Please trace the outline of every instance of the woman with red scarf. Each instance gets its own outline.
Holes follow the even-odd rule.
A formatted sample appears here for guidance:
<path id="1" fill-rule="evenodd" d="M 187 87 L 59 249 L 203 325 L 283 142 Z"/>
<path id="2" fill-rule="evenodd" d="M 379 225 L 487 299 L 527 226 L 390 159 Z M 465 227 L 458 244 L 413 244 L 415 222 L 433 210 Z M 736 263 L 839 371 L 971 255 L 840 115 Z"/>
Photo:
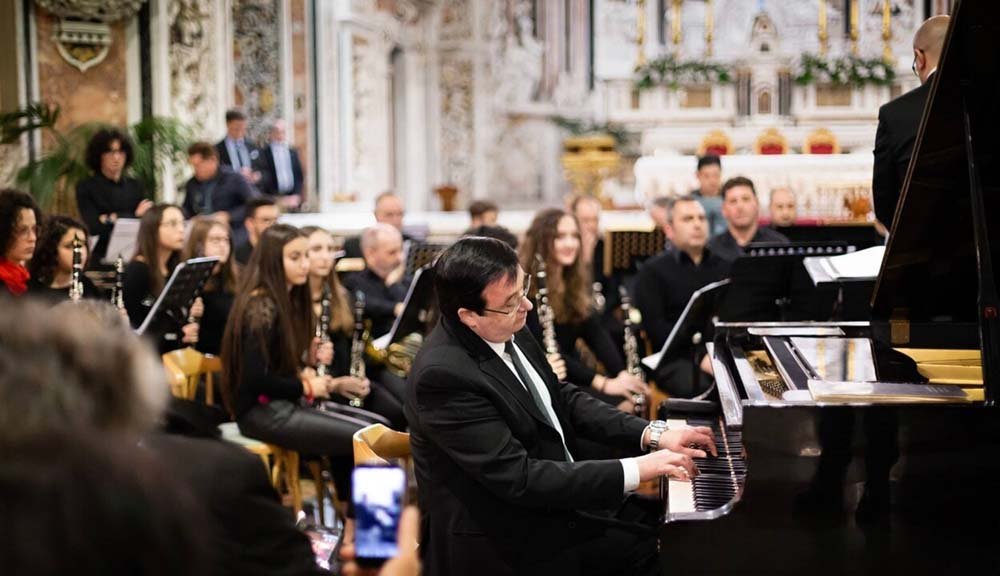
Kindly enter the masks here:
<path id="1" fill-rule="evenodd" d="M 31 195 L 12 189 L 2 189 L 0 193 L 0 296 L 10 295 L 21 296 L 26 292 L 30 276 L 25 264 L 31 259 L 40 232 L 41 212 Z"/>

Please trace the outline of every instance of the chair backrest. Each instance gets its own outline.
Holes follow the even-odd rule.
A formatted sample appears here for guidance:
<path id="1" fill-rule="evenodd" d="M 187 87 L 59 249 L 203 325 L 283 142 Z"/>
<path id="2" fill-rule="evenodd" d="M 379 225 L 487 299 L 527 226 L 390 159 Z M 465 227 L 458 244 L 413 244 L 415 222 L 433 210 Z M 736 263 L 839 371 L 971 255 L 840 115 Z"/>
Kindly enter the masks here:
<path id="1" fill-rule="evenodd" d="M 409 434 L 393 430 L 381 424 L 372 424 L 356 432 L 353 437 L 353 448 L 355 465 L 366 464 L 387 464 L 393 459 L 408 459 L 411 454 Z"/>
<path id="2" fill-rule="evenodd" d="M 162 359 L 171 384 L 172 392 L 178 397 L 189 400 L 194 400 L 201 377 L 206 373 L 204 355 L 191 347 L 187 347 L 162 354 Z"/>

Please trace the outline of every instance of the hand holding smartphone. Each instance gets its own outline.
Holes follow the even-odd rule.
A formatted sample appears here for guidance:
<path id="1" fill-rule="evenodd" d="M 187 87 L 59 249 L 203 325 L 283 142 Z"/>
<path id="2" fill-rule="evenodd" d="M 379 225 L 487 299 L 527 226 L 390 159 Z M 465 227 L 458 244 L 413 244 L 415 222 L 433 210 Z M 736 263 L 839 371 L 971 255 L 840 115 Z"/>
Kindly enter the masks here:
<path id="1" fill-rule="evenodd" d="M 357 466 L 353 473 L 353 500 L 356 526 L 355 535 L 355 547 L 356 561 L 360 566 L 373 567 L 381 566 L 387 560 L 397 555 L 399 549 L 397 539 L 400 517 L 403 509 L 406 490 L 406 474 L 402 468 L 391 466 Z"/>

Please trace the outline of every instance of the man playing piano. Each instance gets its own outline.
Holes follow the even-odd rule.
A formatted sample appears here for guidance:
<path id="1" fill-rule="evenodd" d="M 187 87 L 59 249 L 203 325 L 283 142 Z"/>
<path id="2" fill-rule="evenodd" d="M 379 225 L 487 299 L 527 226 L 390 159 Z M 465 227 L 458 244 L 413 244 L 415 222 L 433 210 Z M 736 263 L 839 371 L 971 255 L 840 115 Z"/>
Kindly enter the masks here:
<path id="1" fill-rule="evenodd" d="M 636 287 L 636 305 L 642 313 L 644 328 L 654 349 L 660 350 L 694 292 L 708 284 L 728 277 L 730 264 L 706 248 L 708 230 L 704 207 L 693 197 L 685 196 L 672 200 L 668 206 L 664 231 L 672 245 L 667 250 L 647 261 L 639 272 Z M 690 398 L 700 393 L 709 386 L 710 363 L 705 355 L 704 346 L 700 345 L 698 350 L 689 350 L 687 354 L 665 360 L 658 374 L 654 376 L 657 386 L 672 396 Z M 702 368 L 698 382 L 694 381 L 693 361 L 696 353 Z"/>
<path id="2" fill-rule="evenodd" d="M 525 327 L 530 279 L 519 265 L 516 253 L 506 244 L 493 238 L 466 237 L 443 252 L 435 265 L 435 284 L 442 317 L 414 360 L 405 410 L 409 422 L 422 517 L 421 544 L 425 573 L 434 575 L 615 574 L 656 574 L 655 534 L 650 528 L 651 513 L 626 496 L 642 482 L 667 475 L 684 480 L 698 473 L 691 459 L 705 454 L 694 445 L 716 453 L 710 429 L 685 427 L 664 431 L 662 420 L 652 423 L 619 411 L 555 377 L 540 346 Z M 577 460 L 579 437 L 606 444 L 628 454 L 651 448 L 650 454 L 618 460 Z"/>

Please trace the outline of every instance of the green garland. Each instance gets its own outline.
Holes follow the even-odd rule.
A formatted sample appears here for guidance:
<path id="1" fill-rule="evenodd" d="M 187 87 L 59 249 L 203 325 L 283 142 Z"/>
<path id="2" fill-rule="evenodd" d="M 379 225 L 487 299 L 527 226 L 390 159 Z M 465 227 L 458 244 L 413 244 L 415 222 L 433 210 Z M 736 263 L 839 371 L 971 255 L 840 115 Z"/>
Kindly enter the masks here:
<path id="1" fill-rule="evenodd" d="M 829 59 L 805 53 L 801 58 L 799 74 L 794 79 L 800 85 L 807 85 L 817 83 L 831 84 L 837 86 L 848 86 L 861 87 L 868 84 L 883 86 L 891 85 L 895 79 L 895 71 L 892 64 L 880 58 L 868 59 L 851 56 Z"/>
<path id="2" fill-rule="evenodd" d="M 649 61 L 636 69 L 635 87 L 639 90 L 649 89 L 658 86 L 666 86 L 675 91 L 680 85 L 702 84 L 726 84 L 731 82 L 731 74 L 729 69 L 722 65 L 706 61 L 691 60 L 683 61 L 677 59 L 673 56 L 666 56 Z"/>

